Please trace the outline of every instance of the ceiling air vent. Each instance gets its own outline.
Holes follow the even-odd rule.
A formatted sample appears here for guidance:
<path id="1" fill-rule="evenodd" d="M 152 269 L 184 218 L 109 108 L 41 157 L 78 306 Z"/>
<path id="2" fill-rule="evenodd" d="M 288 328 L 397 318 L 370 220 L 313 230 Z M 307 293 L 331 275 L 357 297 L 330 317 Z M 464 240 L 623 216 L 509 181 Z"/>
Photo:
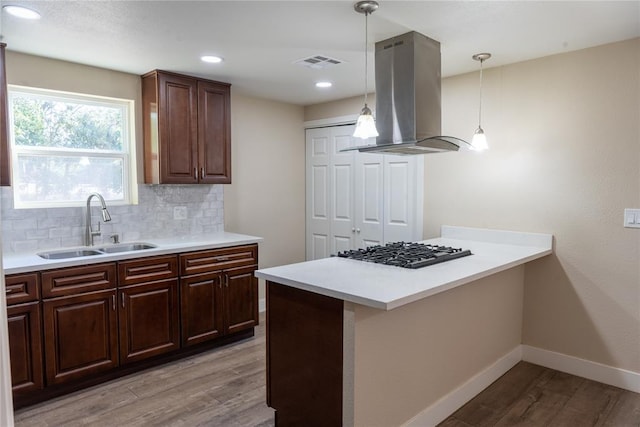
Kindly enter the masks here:
<path id="1" fill-rule="evenodd" d="M 314 69 L 322 69 L 343 63 L 344 61 L 329 57 L 325 55 L 316 55 L 313 56 L 294 61 L 293 63 L 299 65 L 309 68 Z"/>

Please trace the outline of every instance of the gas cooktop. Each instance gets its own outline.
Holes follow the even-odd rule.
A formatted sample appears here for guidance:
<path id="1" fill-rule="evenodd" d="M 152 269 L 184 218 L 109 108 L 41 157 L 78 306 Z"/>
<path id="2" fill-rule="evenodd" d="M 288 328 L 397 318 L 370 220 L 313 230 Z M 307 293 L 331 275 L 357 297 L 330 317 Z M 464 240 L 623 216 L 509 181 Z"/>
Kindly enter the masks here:
<path id="1" fill-rule="evenodd" d="M 370 246 L 366 248 L 339 252 L 336 256 L 340 257 L 388 265 L 414 269 L 420 268 L 470 255 L 473 255 L 470 251 L 459 248 L 419 243 L 396 242 L 383 245 Z"/>

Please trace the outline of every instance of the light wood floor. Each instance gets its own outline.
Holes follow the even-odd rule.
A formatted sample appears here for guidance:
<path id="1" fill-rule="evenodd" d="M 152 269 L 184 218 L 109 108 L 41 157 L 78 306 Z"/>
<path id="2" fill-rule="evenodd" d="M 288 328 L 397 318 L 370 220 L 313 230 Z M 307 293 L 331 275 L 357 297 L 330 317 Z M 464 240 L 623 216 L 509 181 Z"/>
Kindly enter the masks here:
<path id="1" fill-rule="evenodd" d="M 254 426 L 267 427 L 274 426 L 273 410 L 266 406 L 265 355 L 265 340 L 264 315 L 253 338 L 122 378 L 36 405 L 16 411 L 15 426 L 63 426 L 67 427 L 84 425 L 99 426 L 216 426 L 243 427 Z"/>
<path id="2" fill-rule="evenodd" d="M 187 426 L 270 427 L 274 425 L 273 411 L 265 405 L 265 340 L 264 315 L 254 338 L 142 372 L 37 405 L 17 411 L 15 415 L 16 426 L 138 426 Z M 521 362 L 488 388 L 442 423 L 440 427 L 529 426 L 584 427 L 597 426 L 620 427 L 640 427 L 640 395 L 524 362 Z"/>
<path id="3" fill-rule="evenodd" d="M 440 427 L 478 427 L 482 426 L 579 427 L 605 426 L 610 427 L 640 427 L 640 394 L 585 379 L 524 362 L 521 362 L 438 426 Z"/>

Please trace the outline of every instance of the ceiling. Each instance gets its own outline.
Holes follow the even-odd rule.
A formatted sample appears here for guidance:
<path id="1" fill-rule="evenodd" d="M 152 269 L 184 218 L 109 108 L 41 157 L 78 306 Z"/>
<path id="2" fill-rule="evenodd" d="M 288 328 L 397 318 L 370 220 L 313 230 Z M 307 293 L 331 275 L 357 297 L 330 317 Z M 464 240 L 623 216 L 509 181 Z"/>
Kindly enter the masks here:
<path id="1" fill-rule="evenodd" d="M 1 5 L 16 4 L 27 6 L 40 12 L 43 17 L 35 22 L 19 19 L 2 12 L 0 23 L 0 36 L 10 50 L 138 74 L 157 68 L 229 82 L 233 89 L 249 95 L 302 105 L 308 105 L 362 94 L 364 89 L 364 16 L 353 10 L 354 1 L 102 1 L 3 1 Z M 494 56 L 484 64 L 488 68 L 632 38 L 640 37 L 640 1 L 409 1 L 379 0 L 380 8 L 369 17 L 369 52 L 373 53 L 373 42 L 414 30 L 441 42 L 443 77 L 478 70 L 478 63 L 470 58 L 477 52 L 490 52 Z M 312 69 L 294 64 L 297 60 L 316 55 L 324 55 L 344 62 L 322 69 Z M 225 58 L 222 64 L 205 64 L 198 58 L 205 54 L 215 54 Z M 334 87 L 318 90 L 313 84 L 320 80 L 332 81 Z M 373 91 L 373 55 L 369 55 L 369 90 Z"/>

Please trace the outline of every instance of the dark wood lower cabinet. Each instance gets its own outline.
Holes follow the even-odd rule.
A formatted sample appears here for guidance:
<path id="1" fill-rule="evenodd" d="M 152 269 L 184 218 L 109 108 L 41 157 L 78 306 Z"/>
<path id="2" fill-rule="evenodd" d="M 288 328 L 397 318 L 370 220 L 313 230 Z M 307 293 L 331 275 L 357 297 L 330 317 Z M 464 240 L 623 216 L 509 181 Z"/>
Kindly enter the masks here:
<path id="1" fill-rule="evenodd" d="M 178 294 L 178 279 L 170 279 L 161 281 L 127 287 L 118 291 L 120 301 L 119 316 L 120 340 L 120 363 L 124 364 L 137 361 L 177 350 L 180 346 L 180 340 Z"/>
<path id="2" fill-rule="evenodd" d="M 43 301 L 44 331 L 45 359 L 47 385 L 54 385 L 82 378 L 114 368 L 118 365 L 118 321 L 116 315 L 116 291 L 113 289 L 48 300 Z"/>
<path id="3" fill-rule="evenodd" d="M 253 276 L 257 266 L 257 244 L 140 258 L 5 276 L 14 407 L 19 408 L 93 385 L 152 366 L 252 336 L 258 321 L 257 279 Z"/>
<path id="4" fill-rule="evenodd" d="M 259 321 L 258 313 L 257 278 L 253 277 L 257 266 L 250 266 L 212 272 L 185 277 L 181 279 L 182 339 L 183 346 L 189 346 L 209 341 L 224 335 L 233 334 L 252 329 Z"/>
<path id="5" fill-rule="evenodd" d="M 343 301 L 267 281 L 267 404 L 276 410 L 276 426 L 337 427 L 342 426 L 343 366 Z"/>
<path id="6" fill-rule="evenodd" d="M 15 305 L 7 307 L 8 321 L 8 331 L 10 347 L 12 389 L 15 397 L 43 389 L 41 331 L 40 302 L 33 302 L 25 304 Z"/>
<path id="7" fill-rule="evenodd" d="M 252 328 L 258 324 L 258 285 L 256 276 L 254 277 L 255 266 L 224 270 L 225 290 L 225 304 L 226 332 L 233 333 Z"/>
<path id="8" fill-rule="evenodd" d="M 222 278 L 219 272 L 202 274 L 181 279 L 182 341 L 183 346 L 189 346 L 215 339 L 223 334 L 222 287 Z"/>

